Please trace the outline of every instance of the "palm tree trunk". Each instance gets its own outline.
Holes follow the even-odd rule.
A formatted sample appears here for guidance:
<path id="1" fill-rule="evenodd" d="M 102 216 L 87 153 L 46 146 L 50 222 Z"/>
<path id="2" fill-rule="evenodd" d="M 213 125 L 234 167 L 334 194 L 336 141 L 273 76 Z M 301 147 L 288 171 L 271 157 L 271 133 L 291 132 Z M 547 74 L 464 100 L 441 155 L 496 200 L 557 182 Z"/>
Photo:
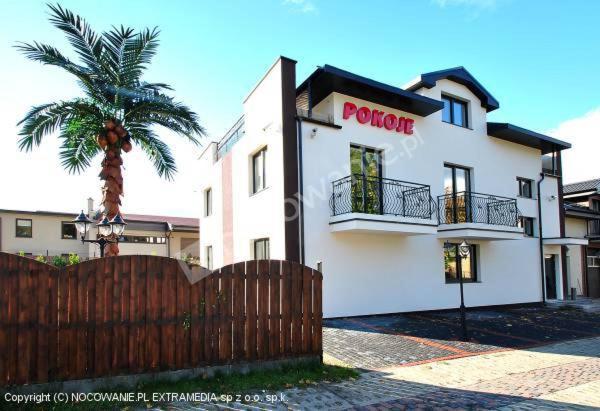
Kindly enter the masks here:
<path id="1" fill-rule="evenodd" d="M 113 147 L 108 150 L 102 164 L 103 168 L 100 177 L 105 180 L 103 190 L 102 206 L 103 204 L 103 212 L 109 220 L 113 218 L 120 213 L 121 197 L 123 193 L 123 182 L 121 166 L 122 160 L 120 153 L 120 149 Z M 119 254 L 119 249 L 118 244 L 111 243 L 107 245 L 105 252 L 105 256 L 115 256 Z"/>

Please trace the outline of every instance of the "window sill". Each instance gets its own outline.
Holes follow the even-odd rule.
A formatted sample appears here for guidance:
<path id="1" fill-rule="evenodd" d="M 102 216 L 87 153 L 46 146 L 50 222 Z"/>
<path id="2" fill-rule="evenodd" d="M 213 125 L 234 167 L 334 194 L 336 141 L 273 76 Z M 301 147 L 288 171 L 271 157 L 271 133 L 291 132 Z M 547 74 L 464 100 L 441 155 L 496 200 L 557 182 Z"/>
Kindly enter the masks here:
<path id="1" fill-rule="evenodd" d="M 468 126 L 464 126 L 460 125 L 450 122 L 442 120 L 443 123 L 457 127 L 469 130 L 473 130 L 474 129 Z"/>
<path id="2" fill-rule="evenodd" d="M 480 281 L 470 281 L 463 280 L 463 284 L 476 284 L 483 283 Z M 460 284 L 460 281 L 458 280 L 450 281 L 446 280 L 445 284 Z"/>
<path id="3" fill-rule="evenodd" d="M 266 187 L 261 189 L 255 192 L 251 192 L 249 196 L 249 197 L 253 197 L 269 189 L 271 187 L 269 186 Z"/>
<path id="4" fill-rule="evenodd" d="M 537 198 L 532 197 L 528 197 L 520 195 L 517 195 L 517 198 L 526 199 L 533 200 L 537 200 Z"/>

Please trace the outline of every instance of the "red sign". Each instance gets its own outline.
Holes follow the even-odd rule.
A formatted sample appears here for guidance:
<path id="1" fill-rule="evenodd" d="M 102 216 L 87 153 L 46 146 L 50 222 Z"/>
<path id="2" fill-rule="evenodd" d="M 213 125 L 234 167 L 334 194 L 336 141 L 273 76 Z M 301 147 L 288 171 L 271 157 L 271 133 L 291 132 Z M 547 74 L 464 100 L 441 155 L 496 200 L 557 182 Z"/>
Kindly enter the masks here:
<path id="1" fill-rule="evenodd" d="M 410 118 L 400 117 L 390 113 L 386 114 L 385 112 L 377 110 L 372 110 L 367 107 L 361 107 L 359 108 L 354 104 L 350 102 L 344 102 L 343 119 L 348 120 L 351 116 L 355 116 L 357 121 L 361 124 L 365 124 L 369 123 L 372 126 L 402 133 L 409 135 L 413 134 L 414 120 Z"/>

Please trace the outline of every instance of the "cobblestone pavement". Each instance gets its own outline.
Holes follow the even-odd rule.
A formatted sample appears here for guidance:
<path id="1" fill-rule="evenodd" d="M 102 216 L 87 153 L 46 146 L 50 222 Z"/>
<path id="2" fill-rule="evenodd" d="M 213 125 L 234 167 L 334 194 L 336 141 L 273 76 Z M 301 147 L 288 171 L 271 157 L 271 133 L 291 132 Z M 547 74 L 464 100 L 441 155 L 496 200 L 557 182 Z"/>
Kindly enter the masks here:
<path id="1" fill-rule="evenodd" d="M 398 365 L 413 365 L 430 361 L 436 361 L 510 349 L 534 347 L 554 342 L 600 336 L 600 313 L 585 312 L 576 309 L 532 308 L 520 308 L 507 310 L 487 311 L 472 311 L 467 313 L 467 319 L 470 341 L 465 343 L 460 341 L 461 331 L 458 314 L 454 312 L 442 313 L 420 313 L 373 317 L 345 318 L 325 321 L 323 344 L 326 353 L 351 366 L 369 370 L 375 370 Z"/>
<path id="2" fill-rule="evenodd" d="M 454 313 L 419 314 L 328 320 L 324 332 L 324 349 L 327 357 L 363 369 L 359 379 L 337 383 L 320 383 L 308 388 L 296 388 L 277 393 L 256 393 L 262 400 L 245 403 L 192 404 L 184 403 L 172 404 L 166 409 L 181 410 L 245 409 L 308 410 L 351 409 L 364 410 L 445 409 L 536 410 L 600 410 L 600 315 L 576 310 L 529 309 L 471 312 L 468 319 L 472 341 L 465 343 L 457 340 L 459 329 Z M 284 401 L 265 401 L 267 394 L 283 394 Z"/>

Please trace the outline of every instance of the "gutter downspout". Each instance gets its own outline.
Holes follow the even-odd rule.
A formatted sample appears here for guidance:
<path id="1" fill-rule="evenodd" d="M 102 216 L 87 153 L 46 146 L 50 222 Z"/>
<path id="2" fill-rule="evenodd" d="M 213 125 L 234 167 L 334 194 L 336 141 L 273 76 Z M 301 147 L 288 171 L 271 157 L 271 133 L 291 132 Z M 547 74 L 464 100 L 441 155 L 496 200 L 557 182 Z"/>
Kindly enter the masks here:
<path id="1" fill-rule="evenodd" d="M 300 237 L 300 263 L 305 265 L 305 253 L 304 230 L 304 218 L 303 195 L 303 172 L 302 139 L 302 119 L 297 117 L 298 131 L 297 135 L 298 137 L 297 145 L 298 159 L 298 171 L 299 187 L 298 185 L 299 196 L 298 200 L 299 204 L 299 215 L 300 223 L 299 221 Z"/>
<path id="2" fill-rule="evenodd" d="M 538 221 L 539 241 L 540 261 L 542 296 L 542 304 L 546 306 L 545 289 L 545 267 L 544 263 L 543 240 L 542 215 L 541 198 L 541 182 L 545 180 L 546 173 L 541 172 L 541 179 L 537 181 L 538 210 Z"/>

